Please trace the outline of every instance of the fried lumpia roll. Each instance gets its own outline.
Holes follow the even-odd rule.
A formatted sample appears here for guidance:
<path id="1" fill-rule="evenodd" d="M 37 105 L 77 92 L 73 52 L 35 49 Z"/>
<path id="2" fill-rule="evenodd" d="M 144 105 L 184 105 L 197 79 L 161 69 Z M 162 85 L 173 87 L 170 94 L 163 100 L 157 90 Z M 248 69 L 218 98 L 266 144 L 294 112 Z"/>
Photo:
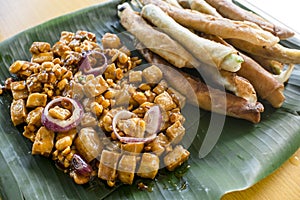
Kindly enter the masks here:
<path id="1" fill-rule="evenodd" d="M 257 102 L 257 97 L 255 91 L 252 85 L 247 80 L 243 78 L 238 76 L 234 73 L 223 70 L 220 71 L 216 68 L 210 66 L 206 64 L 202 63 L 197 60 L 188 52 L 180 45 L 167 36 L 168 40 L 161 41 L 158 43 L 151 43 L 150 40 L 144 41 L 145 30 L 149 33 L 158 32 L 150 26 L 137 14 L 130 8 L 128 4 L 124 4 L 125 8 L 121 10 L 122 14 L 120 16 L 121 20 L 121 24 L 136 36 L 137 39 L 141 40 L 144 45 L 148 48 L 154 52 L 161 49 L 162 45 L 169 47 L 176 43 L 177 49 L 173 50 L 180 52 L 180 56 L 185 56 L 192 65 L 199 70 L 200 73 L 208 79 L 222 87 L 224 87 L 229 91 L 233 92 L 234 94 L 247 100 L 250 102 Z M 156 54 L 161 54 L 168 62 L 175 61 L 172 63 L 178 63 L 178 61 L 173 59 L 175 57 L 168 57 L 168 55 L 159 51 Z M 138 29 L 135 27 L 133 31 L 129 26 L 138 24 Z M 155 34 L 151 39 L 156 41 L 161 38 L 155 38 Z M 165 35 L 162 33 L 158 35 Z M 146 46 L 151 45 L 153 46 Z"/>
<path id="2" fill-rule="evenodd" d="M 222 17 L 216 10 L 215 8 L 209 5 L 206 1 L 202 0 L 185 0 L 188 1 L 189 7 L 190 9 L 198 11 L 202 13 L 208 14 L 211 15 L 218 17 Z"/>
<path id="3" fill-rule="evenodd" d="M 186 9 L 190 9 L 191 7 L 190 8 L 190 4 L 189 0 L 177 0 L 180 5 L 184 8 Z"/>
<path id="4" fill-rule="evenodd" d="M 256 92 L 254 88 L 250 82 L 246 79 L 240 76 L 239 76 L 235 73 L 229 72 L 224 70 L 220 70 L 221 77 L 223 77 L 223 79 L 226 90 L 233 92 L 236 96 L 241 97 L 247 100 L 249 103 L 253 103 L 257 102 L 257 97 Z"/>
<path id="5" fill-rule="evenodd" d="M 267 100 L 273 107 L 277 108 L 281 107 L 285 99 L 285 97 L 283 93 L 284 87 L 284 85 L 277 80 L 276 81 L 275 77 L 263 68 L 256 62 L 248 56 L 242 55 L 245 61 L 242 65 L 241 69 L 237 72 L 237 74 L 243 77 L 244 77 L 251 82 L 259 96 L 263 99 Z"/>
<path id="6" fill-rule="evenodd" d="M 277 75 L 273 75 L 276 80 L 279 80 L 277 81 L 283 84 L 287 82 L 292 74 L 293 70 L 294 70 L 295 66 L 294 64 L 289 64 L 286 70 L 282 71 L 281 73 Z"/>
<path id="7" fill-rule="evenodd" d="M 254 59 L 257 62 L 264 68 L 271 73 L 276 74 L 274 75 L 278 75 L 282 72 L 284 65 L 284 64 L 275 60 L 270 59 L 262 57 L 263 56 L 254 55 L 250 55 L 250 57 Z"/>
<path id="8" fill-rule="evenodd" d="M 237 51 L 231 48 L 225 46 L 221 44 L 199 37 L 186 28 L 182 26 L 175 21 L 164 12 L 158 7 L 152 4 L 149 4 L 144 6 L 141 12 L 142 16 L 183 45 L 187 49 L 198 59 L 204 63 L 218 68 L 219 69 L 223 69 L 228 71 L 235 72 L 239 70 L 243 61 L 242 57 L 238 55 Z"/>
<path id="9" fill-rule="evenodd" d="M 276 60 L 280 62 L 285 63 L 299 64 L 300 62 L 300 50 L 287 48 L 279 44 L 278 44 L 271 46 L 265 47 L 267 46 L 262 46 L 254 45 L 248 42 L 236 39 L 228 39 L 228 42 L 238 49 L 239 49 L 248 53 L 251 54 L 257 55 L 268 59 Z"/>
<path id="10" fill-rule="evenodd" d="M 257 101 L 257 97 L 256 92 L 252 84 L 246 79 L 242 77 L 237 75 L 237 73 L 224 70 L 218 70 L 207 65 L 202 63 L 199 63 L 196 68 L 201 75 L 205 80 L 206 81 L 217 87 L 224 87 L 226 90 L 231 92 L 237 96 L 243 98 L 249 102 L 250 103 L 254 103 Z"/>
<path id="11" fill-rule="evenodd" d="M 294 32 L 285 28 L 277 26 L 267 21 L 261 17 L 249 11 L 245 10 L 238 6 L 233 3 L 232 1 L 228 0 L 206 0 L 206 2 L 210 4 L 212 6 L 223 16 L 230 19 L 242 21 L 249 21 L 254 23 L 261 27 L 263 29 L 270 32 L 274 35 L 279 37 L 281 39 L 286 39 L 293 36 Z"/>
<path id="12" fill-rule="evenodd" d="M 202 0 L 177 0 L 177 1 L 182 8 L 194 10 L 198 11 L 202 13 L 207 14 L 218 17 L 222 17 L 223 16 L 219 14 L 214 7 L 210 6 L 206 1 Z"/>
<path id="13" fill-rule="evenodd" d="M 269 32 L 262 29 L 257 25 L 251 22 L 234 21 L 226 18 L 209 15 L 187 9 L 183 9 L 175 7 L 160 0 L 143 0 L 143 3 L 147 4 L 151 3 L 158 6 L 177 22 L 183 26 L 198 31 L 203 32 L 208 34 L 217 35 L 224 39 L 229 38 L 234 38 L 247 41 L 254 44 L 262 46 L 271 46 L 279 42 L 279 38 L 275 36 Z"/>
<path id="14" fill-rule="evenodd" d="M 173 6 L 180 8 L 182 8 L 182 7 L 177 0 L 162 0 L 168 3 Z"/>
<path id="15" fill-rule="evenodd" d="M 217 113 L 223 114 L 233 117 L 247 120 L 256 123 L 260 122 L 260 113 L 264 111 L 263 105 L 259 101 L 254 104 L 249 103 L 248 101 L 244 99 L 228 93 L 225 94 L 226 100 L 226 111 L 227 112 L 223 113 L 224 108 L 220 107 L 215 101 L 213 102 L 217 104 L 212 104 L 212 99 L 216 100 L 224 97 L 224 92 L 217 89 L 211 88 L 196 78 L 193 78 L 187 74 L 185 74 L 185 78 L 190 84 L 197 96 L 198 103 L 199 107 L 205 110 L 211 111 L 212 110 Z M 178 85 L 178 81 L 175 81 L 174 77 L 168 76 L 170 77 L 166 78 L 169 82 L 172 81 L 170 84 L 174 84 L 173 88 L 176 87 L 175 84 Z M 181 92 L 187 91 L 183 87 L 182 90 L 178 90 Z M 185 92 L 187 96 L 189 92 Z"/>
<path id="16" fill-rule="evenodd" d="M 243 57 L 244 61 L 241 68 L 237 73 L 238 75 L 243 77 L 247 79 L 253 86 L 258 95 L 259 96 L 263 99 L 267 100 L 272 106 L 276 108 L 281 107 L 285 99 L 283 92 L 284 88 L 283 82 L 278 80 L 282 77 L 276 77 L 267 71 L 261 66 L 251 58 L 243 54 L 239 54 Z M 221 38 L 216 36 L 203 34 L 201 36 L 215 41 L 223 44 L 232 48 L 234 48 L 233 47 Z"/>
<path id="17" fill-rule="evenodd" d="M 217 89 L 209 87 L 198 79 L 186 73 L 179 71 L 176 73 L 174 73 L 175 69 L 171 70 L 172 66 L 166 62 L 158 56 L 154 54 L 150 51 L 146 49 L 142 49 L 140 51 L 147 61 L 156 65 L 159 66 L 164 75 L 164 78 L 168 81 L 170 85 L 178 91 L 185 96 L 190 97 L 196 94 L 196 98 L 186 98 L 190 103 L 200 107 L 202 109 L 218 113 L 227 115 L 233 117 L 247 120 L 254 123 L 258 123 L 260 120 L 260 113 L 264 111 L 264 108 L 262 104 L 258 102 L 254 103 L 250 103 L 244 99 Z M 182 84 L 187 81 L 191 85 Z"/>
<path id="18" fill-rule="evenodd" d="M 156 53 L 165 59 L 173 65 L 179 68 L 185 67 L 189 67 L 189 68 L 193 67 L 193 64 L 198 62 L 194 57 L 179 44 L 168 36 L 168 35 L 157 30 L 156 30 L 145 21 L 138 13 L 134 12 L 128 3 L 124 3 L 118 6 L 118 13 L 122 26 L 137 38 L 141 42 L 148 48 L 152 51 Z"/>

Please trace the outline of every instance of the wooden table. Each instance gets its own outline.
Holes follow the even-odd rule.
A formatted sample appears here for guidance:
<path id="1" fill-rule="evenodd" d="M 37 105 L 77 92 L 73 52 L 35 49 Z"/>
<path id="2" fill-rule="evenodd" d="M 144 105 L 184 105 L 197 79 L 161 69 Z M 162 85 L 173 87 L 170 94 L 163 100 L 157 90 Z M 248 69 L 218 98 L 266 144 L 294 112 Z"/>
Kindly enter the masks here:
<path id="1" fill-rule="evenodd" d="M 5 0 L 7 1 L 2 0 L 0 10 L 0 41 L 4 40 L 14 35 L 23 30 L 44 22 L 52 18 L 98 3 L 106 0 Z M 300 154 L 300 148 L 291 158 L 272 174 L 253 186 L 245 190 L 234 192 L 224 195 L 223 200 L 244 200 L 248 199 L 257 200 L 295 200 L 300 198 L 300 160 L 299 162 Z"/>

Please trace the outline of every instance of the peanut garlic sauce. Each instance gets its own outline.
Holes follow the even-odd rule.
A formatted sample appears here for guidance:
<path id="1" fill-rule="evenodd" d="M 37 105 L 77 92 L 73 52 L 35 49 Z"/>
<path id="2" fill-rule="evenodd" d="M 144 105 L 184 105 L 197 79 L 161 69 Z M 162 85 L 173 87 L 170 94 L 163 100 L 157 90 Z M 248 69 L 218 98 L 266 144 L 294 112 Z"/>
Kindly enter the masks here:
<path id="1" fill-rule="evenodd" d="M 31 154 L 45 156 L 51 158 L 55 164 L 73 179 L 76 184 L 84 184 L 97 177 L 112 187 L 118 182 L 126 184 L 132 184 L 136 176 L 143 178 L 154 179 L 157 175 L 160 168 L 164 167 L 171 172 L 188 160 L 190 154 L 180 143 L 185 134 L 184 122 L 186 118 L 182 115 L 181 110 L 185 104 L 185 97 L 168 85 L 161 70 L 155 65 L 140 67 L 141 61 L 138 57 L 131 57 L 131 53 L 122 43 L 119 37 L 115 34 L 107 33 L 101 38 L 102 46 L 97 43 L 95 34 L 85 31 L 79 31 L 75 33 L 63 31 L 59 40 L 52 46 L 46 42 L 34 42 L 30 48 L 32 56 L 30 61 L 16 60 L 9 68 L 10 72 L 18 77 L 18 80 L 8 79 L 6 86 L 1 88 L 1 94 L 3 88 L 10 90 L 14 99 L 11 104 L 11 120 L 15 126 L 24 126 L 23 136 L 32 141 L 32 149 Z"/>

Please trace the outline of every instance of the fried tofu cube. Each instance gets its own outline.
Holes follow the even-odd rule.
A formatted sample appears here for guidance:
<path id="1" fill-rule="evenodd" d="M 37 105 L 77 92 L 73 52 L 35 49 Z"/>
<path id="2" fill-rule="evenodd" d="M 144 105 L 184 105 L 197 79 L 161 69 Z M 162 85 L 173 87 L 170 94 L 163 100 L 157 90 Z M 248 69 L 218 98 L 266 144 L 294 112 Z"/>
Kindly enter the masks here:
<path id="1" fill-rule="evenodd" d="M 38 80 L 36 75 L 34 74 L 30 76 L 26 79 L 27 90 L 28 88 L 29 93 L 37 93 L 42 92 L 43 88 L 42 83 L 39 81 Z"/>
<path id="2" fill-rule="evenodd" d="M 19 99 L 26 99 L 28 96 L 28 92 L 27 88 L 23 90 L 12 90 L 12 94 L 14 99 L 18 100 Z"/>
<path id="3" fill-rule="evenodd" d="M 184 149 L 181 145 L 177 145 L 173 150 L 174 151 L 169 152 L 164 158 L 164 163 L 166 167 L 169 171 L 174 171 L 175 168 L 179 166 L 187 160 L 188 160 L 190 153 L 188 150 Z"/>
<path id="4" fill-rule="evenodd" d="M 130 143 L 122 144 L 121 147 L 122 150 L 125 151 L 133 153 L 141 153 L 144 147 L 144 143 L 142 142 L 136 142 L 134 143 Z"/>
<path id="5" fill-rule="evenodd" d="M 53 148 L 54 144 L 54 139 L 55 135 L 53 131 L 47 129 L 46 127 L 42 126 L 38 131 L 36 135 L 35 140 L 32 147 L 32 153 L 33 155 L 38 154 L 45 156 L 49 156 Z"/>
<path id="6" fill-rule="evenodd" d="M 86 82 L 83 87 L 84 89 L 84 93 L 89 97 L 95 97 L 103 93 L 108 89 L 108 85 L 107 83 L 102 76 L 98 76 Z"/>
<path id="7" fill-rule="evenodd" d="M 182 139 L 185 134 L 185 129 L 181 123 L 179 122 L 181 121 L 176 121 L 176 122 L 171 125 L 171 126 L 167 128 L 166 132 L 166 136 L 169 138 L 170 142 L 174 144 L 178 144 Z"/>
<path id="8" fill-rule="evenodd" d="M 28 98 L 26 103 L 26 107 L 32 108 L 37 107 L 45 107 L 47 102 L 47 95 L 45 94 L 37 93 L 34 93 L 30 94 Z"/>
<path id="9" fill-rule="evenodd" d="M 142 71 L 142 74 L 144 78 L 147 83 L 160 83 L 158 82 L 162 79 L 163 75 L 162 71 L 157 67 L 158 66 L 153 65 L 149 67 L 148 67 Z"/>
<path id="10" fill-rule="evenodd" d="M 25 122 L 26 114 L 27 116 L 27 111 L 25 105 L 25 101 L 23 99 L 19 99 L 17 100 L 13 100 L 10 111 L 11 113 L 11 119 L 14 125 L 15 126 L 16 126 Z"/>
<path id="11" fill-rule="evenodd" d="M 117 105 L 124 105 L 124 104 L 128 105 L 129 101 L 130 103 L 131 95 L 137 90 L 130 84 L 125 84 L 121 89 L 117 90 L 115 90 L 116 92 L 115 96 L 116 104 Z"/>
<path id="12" fill-rule="evenodd" d="M 23 131 L 22 135 L 27 138 L 33 142 L 35 141 L 35 137 L 36 135 L 35 131 L 35 127 L 30 126 L 28 125 L 29 126 L 24 126 L 24 133 Z"/>
<path id="13" fill-rule="evenodd" d="M 143 92 L 135 92 L 132 96 L 132 97 L 138 104 L 142 104 L 148 101 L 148 100 L 146 96 Z"/>
<path id="14" fill-rule="evenodd" d="M 165 90 L 164 92 L 160 94 L 154 99 L 154 103 L 158 104 L 166 111 L 172 110 L 173 109 L 177 107 L 172 98 Z"/>
<path id="15" fill-rule="evenodd" d="M 176 90 L 172 88 L 168 88 L 167 92 L 168 92 L 173 99 L 174 102 L 181 108 L 183 108 L 185 106 L 186 102 L 186 98 L 180 93 Z"/>
<path id="16" fill-rule="evenodd" d="M 37 54 L 42 53 L 49 52 L 51 48 L 50 44 L 46 42 L 33 42 L 30 48 L 31 49 L 29 49 L 32 54 Z"/>
<path id="17" fill-rule="evenodd" d="M 28 90 L 26 86 L 26 82 L 24 81 L 15 81 L 17 82 L 12 82 L 11 85 L 11 89 L 13 97 L 13 99 L 17 100 L 20 99 L 26 99 L 28 96 Z"/>
<path id="18" fill-rule="evenodd" d="M 103 150 L 101 155 L 98 172 L 98 177 L 101 179 L 106 180 L 109 186 L 113 186 L 115 182 L 117 175 L 116 171 L 120 155 L 119 153 L 113 152 L 107 150 Z"/>
<path id="19" fill-rule="evenodd" d="M 130 184 L 130 186 L 133 182 L 136 166 L 136 157 L 131 155 L 123 155 L 119 162 L 118 169 L 118 179 L 122 182 L 126 184 Z"/>
<path id="20" fill-rule="evenodd" d="M 49 115 L 50 115 L 54 118 L 61 120 L 65 120 L 71 116 L 71 112 L 67 109 L 59 107 L 60 106 L 56 106 L 53 108 L 49 109 Z"/>
<path id="21" fill-rule="evenodd" d="M 41 119 L 42 113 L 44 108 L 42 107 L 38 107 L 28 113 L 27 117 L 26 118 L 26 123 L 29 124 L 34 125 L 38 127 L 41 126 Z"/>
<path id="22" fill-rule="evenodd" d="M 117 35 L 110 33 L 105 33 L 101 40 L 103 45 L 103 48 L 106 49 L 110 48 L 112 49 L 116 48 L 114 49 L 119 49 L 121 46 L 122 45 L 120 39 Z"/>
<path id="23" fill-rule="evenodd" d="M 98 123 L 97 118 L 93 116 L 91 112 L 86 112 L 88 113 L 84 113 L 80 123 L 82 127 L 93 127 L 97 126 Z"/>
<path id="24" fill-rule="evenodd" d="M 83 85 L 74 81 L 70 81 L 71 88 L 72 94 L 72 98 L 74 98 L 78 100 L 82 99 L 84 97 L 83 86 Z"/>
<path id="25" fill-rule="evenodd" d="M 39 63 L 40 64 L 44 62 L 49 62 L 53 60 L 54 59 L 53 52 L 42 52 L 44 53 L 34 54 L 32 55 L 32 59 L 31 61 L 35 63 Z"/>
<path id="26" fill-rule="evenodd" d="M 97 133 L 93 128 L 89 127 L 85 128 L 82 128 L 79 133 L 75 140 L 75 146 L 76 148 L 79 152 L 87 161 L 87 162 L 91 162 L 91 161 L 99 156 L 103 148 L 103 145 Z"/>
<path id="27" fill-rule="evenodd" d="M 148 153 L 143 153 L 143 154 L 138 171 L 137 170 L 137 175 L 143 178 L 147 178 L 154 179 L 156 175 L 158 172 L 159 167 L 159 163 L 160 161 L 158 156 L 154 154 Z"/>
<path id="28" fill-rule="evenodd" d="M 58 132 L 58 135 L 57 133 L 55 140 L 56 138 L 56 141 L 61 139 L 65 137 L 70 137 L 72 141 L 74 140 L 77 135 L 77 128 L 74 128 L 67 131 L 63 132 Z"/>
<path id="29" fill-rule="evenodd" d="M 153 92 L 157 94 L 157 95 L 162 93 L 167 90 L 168 86 L 168 84 L 165 80 L 161 80 L 156 86 L 153 90 Z"/>
<path id="30" fill-rule="evenodd" d="M 145 131 L 146 127 L 145 121 L 139 118 L 132 118 L 124 120 L 119 120 L 117 124 L 118 128 L 122 131 L 128 136 L 139 138 L 143 138 L 144 136 Z"/>
<path id="31" fill-rule="evenodd" d="M 130 71 L 129 74 L 129 82 L 132 83 L 137 83 L 142 82 L 142 71 Z"/>
<path id="32" fill-rule="evenodd" d="M 151 151 L 154 153 L 158 156 L 159 156 L 166 150 L 164 149 L 170 145 L 170 143 L 166 135 L 162 133 L 161 133 L 150 143 L 149 143 L 147 147 L 151 147 Z"/>

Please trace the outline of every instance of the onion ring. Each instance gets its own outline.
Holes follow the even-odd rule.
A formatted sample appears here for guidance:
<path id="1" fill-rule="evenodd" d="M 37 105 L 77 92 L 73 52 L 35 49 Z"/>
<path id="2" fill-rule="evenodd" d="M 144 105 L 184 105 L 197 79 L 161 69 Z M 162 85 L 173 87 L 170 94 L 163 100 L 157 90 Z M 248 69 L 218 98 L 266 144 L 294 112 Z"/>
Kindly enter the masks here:
<path id="1" fill-rule="evenodd" d="M 162 116 L 160 108 L 158 105 L 156 105 L 151 107 L 150 107 L 148 111 L 146 112 L 144 116 L 144 120 L 146 123 L 146 132 L 150 133 L 151 134 L 155 134 L 160 131 L 161 127 L 162 120 Z"/>
<path id="2" fill-rule="evenodd" d="M 83 74 L 93 74 L 96 76 L 103 74 L 107 67 L 107 60 L 106 56 L 102 53 L 97 51 L 90 51 L 83 55 L 82 59 L 80 62 L 79 66 L 79 70 L 83 72 Z M 96 67 L 94 68 L 93 68 L 89 57 L 92 57 L 97 60 L 96 65 L 95 63 Z"/>
<path id="3" fill-rule="evenodd" d="M 92 171 L 92 167 L 79 155 L 78 154 L 74 154 L 71 161 L 71 164 L 74 169 L 75 173 L 77 173 L 84 176 L 88 176 L 90 175 Z"/>
<path id="4" fill-rule="evenodd" d="M 48 129 L 53 131 L 56 132 L 64 132 L 69 130 L 77 126 L 80 122 L 83 116 L 83 108 L 81 104 L 75 100 L 67 97 L 61 97 L 54 99 L 47 104 L 43 111 L 41 119 L 42 124 Z M 49 109 L 54 106 L 58 104 L 63 101 L 66 101 L 71 103 L 74 109 L 72 115 L 72 116 L 65 120 L 62 120 L 56 119 L 49 115 Z"/>

